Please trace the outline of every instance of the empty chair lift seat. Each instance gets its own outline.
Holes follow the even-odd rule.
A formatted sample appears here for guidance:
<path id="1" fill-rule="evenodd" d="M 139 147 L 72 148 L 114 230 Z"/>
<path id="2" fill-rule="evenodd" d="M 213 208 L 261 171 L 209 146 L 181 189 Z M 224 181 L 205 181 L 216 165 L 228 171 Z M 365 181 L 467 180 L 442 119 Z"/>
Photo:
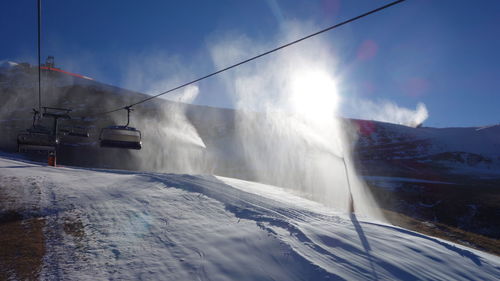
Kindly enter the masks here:
<path id="1" fill-rule="evenodd" d="M 34 150 L 43 151 L 54 151 L 58 143 L 58 139 L 54 136 L 49 134 L 39 133 L 28 132 L 26 133 L 22 133 L 18 135 L 17 141 L 18 147 L 18 151 Z"/>
<path id="2" fill-rule="evenodd" d="M 73 136 L 77 137 L 88 138 L 90 135 L 87 127 L 73 126 L 75 127 L 65 127 L 59 130 L 61 132 L 68 136 Z"/>
<path id="3" fill-rule="evenodd" d="M 101 129 L 100 137 L 100 146 L 103 147 L 126 148 L 129 149 L 141 149 L 142 145 L 141 138 L 141 132 L 134 128 L 126 126 L 112 126 Z"/>

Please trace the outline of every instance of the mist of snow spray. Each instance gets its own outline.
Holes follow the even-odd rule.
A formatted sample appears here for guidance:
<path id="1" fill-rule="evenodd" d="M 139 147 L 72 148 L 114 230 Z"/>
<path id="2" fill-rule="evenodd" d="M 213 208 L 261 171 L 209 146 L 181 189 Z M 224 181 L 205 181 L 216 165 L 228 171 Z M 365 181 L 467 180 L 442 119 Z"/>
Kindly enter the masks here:
<path id="1" fill-rule="evenodd" d="M 348 211 L 350 195 L 345 167 L 348 167 L 352 193 L 357 213 L 377 216 L 375 204 L 364 185 L 355 174 L 351 159 L 351 147 L 347 137 L 345 124 L 338 116 L 340 97 L 337 91 L 335 79 L 331 73 L 335 66 L 331 53 L 320 41 L 307 42 L 299 48 L 293 48 L 267 58 L 257 63 L 242 67 L 221 77 L 228 91 L 233 93 L 236 110 L 236 137 L 249 169 L 247 177 L 257 181 L 287 188 L 294 192 L 342 211 Z M 216 65 L 221 66 L 242 57 L 250 56 L 245 40 L 226 42 L 212 48 L 212 56 Z"/>
<path id="2" fill-rule="evenodd" d="M 147 143 L 142 150 L 135 153 L 139 154 L 137 160 L 143 169 L 152 170 L 150 169 L 176 173 L 205 173 L 210 170 L 205 160 L 206 146 L 194 127 L 187 118 L 186 113 L 186 103 L 192 102 L 198 93 L 198 89 L 195 85 L 187 88 L 176 97 L 173 102 L 162 106 L 161 112 L 157 112 L 148 118 L 148 115 L 141 116 L 134 125 L 143 130 L 144 141 Z"/>

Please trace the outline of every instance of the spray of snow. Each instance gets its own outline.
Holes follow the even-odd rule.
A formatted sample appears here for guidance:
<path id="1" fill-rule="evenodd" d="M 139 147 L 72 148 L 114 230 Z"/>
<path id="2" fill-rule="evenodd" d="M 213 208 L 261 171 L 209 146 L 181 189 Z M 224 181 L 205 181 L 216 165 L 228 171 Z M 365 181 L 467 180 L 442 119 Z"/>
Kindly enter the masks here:
<path id="1" fill-rule="evenodd" d="M 250 167 L 248 176 L 258 181 L 285 187 L 310 198 L 341 210 L 347 210 L 350 195 L 344 160 L 347 164 L 357 213 L 374 216 L 374 203 L 361 181 L 357 180 L 350 159 L 350 150 L 343 122 L 337 117 L 341 98 L 337 90 L 337 79 L 333 73 L 336 63 L 331 51 L 326 43 L 318 39 L 302 43 L 300 47 L 293 47 L 254 63 L 248 64 L 220 77 L 228 92 L 232 93 L 237 111 L 236 125 L 237 137 L 246 160 Z M 219 68 L 268 48 L 265 44 L 257 44 L 244 36 L 239 36 L 215 43 L 211 49 L 214 64 Z M 296 23 L 286 23 L 283 28 L 284 32 L 273 46 L 304 34 L 302 26 Z"/>
<path id="2" fill-rule="evenodd" d="M 171 96 L 176 102 L 169 107 L 167 111 L 167 122 L 161 125 L 161 129 L 165 131 L 167 135 L 184 143 L 201 148 L 206 148 L 205 144 L 190 121 L 186 117 L 186 109 L 184 105 L 179 103 L 188 104 L 194 102 L 193 101 L 197 96 L 199 92 L 199 88 L 196 86 L 188 86 L 182 91 Z"/>
<path id="3" fill-rule="evenodd" d="M 143 117 L 139 119 L 138 127 L 144 132 L 145 140 L 147 143 L 141 151 L 137 153 L 137 158 L 142 168 L 179 173 L 200 173 L 207 169 L 204 160 L 203 162 L 206 146 L 194 127 L 186 116 L 186 106 L 185 102 L 190 103 L 199 93 L 198 87 L 194 86 L 190 86 L 177 94 L 177 102 L 173 102 L 163 106 L 160 111 L 145 118 Z M 139 110 L 147 111 L 149 107 L 145 107 Z"/>
<path id="4" fill-rule="evenodd" d="M 180 90 L 170 93 L 161 97 L 172 102 L 162 107 L 160 112 L 156 112 L 152 115 L 147 115 L 148 110 L 158 110 L 150 109 L 148 103 L 137 106 L 138 111 L 142 111 L 146 113 L 135 123 L 143 132 L 146 144 L 141 151 L 136 153 L 142 169 L 152 169 L 170 172 L 189 173 L 199 173 L 206 170 L 203 157 L 206 146 L 193 125 L 186 116 L 186 104 L 192 103 L 199 94 L 199 86 L 193 85 Z M 152 95 L 155 95 L 180 84 L 190 77 L 190 67 L 177 56 L 173 56 L 161 51 L 150 50 L 150 51 L 137 54 L 123 63 L 129 71 L 124 74 L 124 84 L 127 88 Z"/>
<path id="5" fill-rule="evenodd" d="M 344 102 L 344 110 L 355 118 L 373 120 L 403 125 L 413 127 L 415 127 L 423 123 L 428 117 L 428 111 L 424 103 L 418 103 L 415 110 L 402 107 L 390 101 L 379 101 L 375 102 L 370 100 L 362 99 L 352 99 Z"/>

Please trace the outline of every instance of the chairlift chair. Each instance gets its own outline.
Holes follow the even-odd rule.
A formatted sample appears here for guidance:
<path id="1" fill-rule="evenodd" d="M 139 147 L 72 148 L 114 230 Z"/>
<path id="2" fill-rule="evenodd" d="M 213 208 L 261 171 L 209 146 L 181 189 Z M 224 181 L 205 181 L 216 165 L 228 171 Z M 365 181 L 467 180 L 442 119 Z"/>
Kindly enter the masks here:
<path id="1" fill-rule="evenodd" d="M 87 138 L 90 136 L 88 129 L 88 128 L 81 126 L 73 126 L 69 127 L 65 127 L 59 130 L 66 135 L 71 136 Z"/>
<path id="2" fill-rule="evenodd" d="M 51 130 L 43 126 L 36 124 L 38 120 L 39 114 L 37 110 L 33 109 L 33 123 L 32 127 L 21 133 L 17 137 L 18 152 L 25 151 L 55 151 L 57 145 L 59 141 L 57 137 L 52 134 Z"/>
<path id="3" fill-rule="evenodd" d="M 70 130 L 69 134 L 70 136 L 83 137 L 88 138 L 90 135 L 88 129 L 84 127 L 74 127 Z"/>
<path id="4" fill-rule="evenodd" d="M 100 147 L 109 147 L 131 149 L 135 149 L 140 150 L 142 147 L 141 136 L 141 132 L 134 128 L 126 126 L 109 126 L 101 130 L 100 139 Z"/>
<path id="5" fill-rule="evenodd" d="M 17 138 L 18 151 L 55 151 L 57 145 L 60 141 L 54 135 L 37 132 L 28 132 L 26 133 L 20 133 Z"/>
<path id="6" fill-rule="evenodd" d="M 126 106 L 127 114 L 127 124 L 123 126 L 109 126 L 105 128 L 101 129 L 100 137 L 99 138 L 101 147 L 119 148 L 128 149 L 133 149 L 140 150 L 142 147 L 142 136 L 140 131 L 135 128 L 129 126 L 131 108 Z"/>

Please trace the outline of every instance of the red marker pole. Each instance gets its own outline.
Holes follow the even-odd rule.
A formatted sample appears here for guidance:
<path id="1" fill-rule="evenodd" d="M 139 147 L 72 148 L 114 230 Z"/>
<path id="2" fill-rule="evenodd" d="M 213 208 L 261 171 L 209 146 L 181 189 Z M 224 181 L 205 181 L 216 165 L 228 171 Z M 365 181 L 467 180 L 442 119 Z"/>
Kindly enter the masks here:
<path id="1" fill-rule="evenodd" d="M 56 153 L 55 151 L 51 151 L 50 153 L 49 151 L 48 160 L 48 165 L 51 166 L 56 167 Z"/>

